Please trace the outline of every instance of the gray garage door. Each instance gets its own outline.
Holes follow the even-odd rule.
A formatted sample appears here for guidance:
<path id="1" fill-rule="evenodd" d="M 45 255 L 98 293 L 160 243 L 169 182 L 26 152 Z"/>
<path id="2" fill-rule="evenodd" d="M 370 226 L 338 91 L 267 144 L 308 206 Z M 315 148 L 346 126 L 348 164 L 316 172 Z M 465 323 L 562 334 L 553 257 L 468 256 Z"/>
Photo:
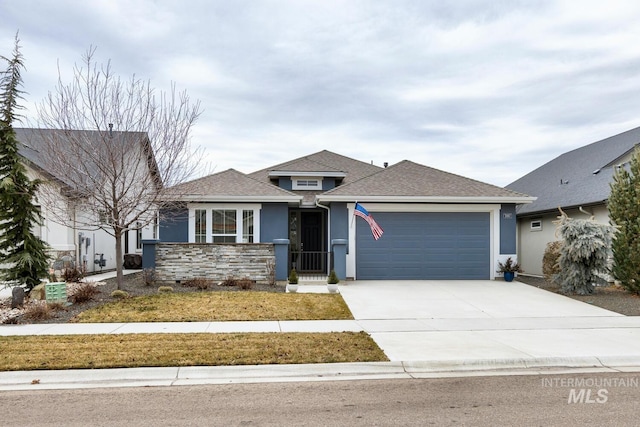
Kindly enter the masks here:
<path id="1" fill-rule="evenodd" d="M 384 279 L 490 279 L 490 213 L 406 213 L 374 212 L 372 214 L 378 223 L 384 230 L 383 236 L 377 241 L 373 239 L 369 226 L 364 220 L 357 218 L 356 241 L 356 278 L 361 280 Z"/>

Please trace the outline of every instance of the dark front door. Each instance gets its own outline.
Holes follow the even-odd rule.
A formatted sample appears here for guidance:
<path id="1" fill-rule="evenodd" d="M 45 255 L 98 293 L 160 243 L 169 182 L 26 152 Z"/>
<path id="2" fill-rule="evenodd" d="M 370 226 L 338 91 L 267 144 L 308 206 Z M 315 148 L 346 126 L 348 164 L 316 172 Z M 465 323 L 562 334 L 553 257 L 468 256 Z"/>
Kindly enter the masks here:
<path id="1" fill-rule="evenodd" d="M 325 250 L 325 239 L 324 212 L 320 211 L 292 211 L 291 214 L 295 219 L 292 224 L 299 224 L 296 228 L 295 233 L 290 233 L 290 237 L 292 245 L 292 259 L 294 266 L 299 272 L 306 273 L 326 273 L 326 268 L 327 254 Z"/>

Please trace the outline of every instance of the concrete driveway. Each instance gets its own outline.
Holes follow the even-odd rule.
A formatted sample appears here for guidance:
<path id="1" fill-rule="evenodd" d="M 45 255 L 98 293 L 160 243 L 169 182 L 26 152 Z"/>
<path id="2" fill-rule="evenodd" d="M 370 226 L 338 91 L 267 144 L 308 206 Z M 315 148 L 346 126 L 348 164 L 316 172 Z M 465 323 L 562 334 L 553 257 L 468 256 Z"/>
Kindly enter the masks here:
<path id="1" fill-rule="evenodd" d="M 369 333 L 392 361 L 415 362 L 425 361 L 455 365 L 458 370 L 460 365 L 476 366 L 488 363 L 509 366 L 614 366 L 640 366 L 640 317 L 628 317 L 518 282 L 487 281 L 355 281 L 341 286 L 340 291 L 359 325 Z"/>

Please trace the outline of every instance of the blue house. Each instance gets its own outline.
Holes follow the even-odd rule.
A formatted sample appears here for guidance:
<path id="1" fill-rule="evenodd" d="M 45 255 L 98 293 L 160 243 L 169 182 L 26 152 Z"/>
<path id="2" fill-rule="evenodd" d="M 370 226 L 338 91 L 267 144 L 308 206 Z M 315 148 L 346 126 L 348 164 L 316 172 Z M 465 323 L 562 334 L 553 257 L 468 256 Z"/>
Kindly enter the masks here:
<path id="1" fill-rule="evenodd" d="M 380 167 L 325 150 L 248 174 L 231 169 L 173 187 L 168 192 L 179 204 L 177 208 L 161 216 L 159 237 L 161 242 L 222 244 L 267 243 L 287 244 L 286 266 L 280 260 L 278 280 L 294 266 L 300 274 L 326 274 L 333 266 L 340 277 L 361 280 L 384 279 L 494 279 L 498 261 L 516 256 L 516 204 L 530 203 L 535 199 L 526 195 L 428 167 L 406 160 L 387 167 Z M 353 214 L 357 202 L 364 207 L 385 232 L 376 240 L 367 221 Z"/>

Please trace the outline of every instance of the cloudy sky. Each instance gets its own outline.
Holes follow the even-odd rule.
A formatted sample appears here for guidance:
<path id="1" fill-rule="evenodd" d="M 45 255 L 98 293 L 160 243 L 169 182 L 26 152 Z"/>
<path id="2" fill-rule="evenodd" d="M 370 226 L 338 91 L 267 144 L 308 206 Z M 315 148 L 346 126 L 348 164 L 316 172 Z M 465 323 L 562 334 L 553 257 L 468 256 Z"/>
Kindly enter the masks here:
<path id="1" fill-rule="evenodd" d="M 26 115 L 35 115 L 35 106 L 56 84 L 59 68 L 66 79 L 91 44 L 97 47 L 96 59 L 111 62 L 113 70 L 125 78 L 134 74 L 148 80 L 158 90 L 168 90 L 172 81 L 202 103 L 203 113 L 193 130 L 193 144 L 205 147 L 208 161 L 218 172 L 232 167 L 245 173 L 324 149 L 380 165 L 406 159 L 503 187 L 561 153 L 640 125 L 640 3 L 636 0 L 503 1 L 493 0 L 340 1 L 104 0 L 0 0 L 0 55 L 11 55 L 14 36 L 18 30 L 27 69 L 23 75 Z"/>

